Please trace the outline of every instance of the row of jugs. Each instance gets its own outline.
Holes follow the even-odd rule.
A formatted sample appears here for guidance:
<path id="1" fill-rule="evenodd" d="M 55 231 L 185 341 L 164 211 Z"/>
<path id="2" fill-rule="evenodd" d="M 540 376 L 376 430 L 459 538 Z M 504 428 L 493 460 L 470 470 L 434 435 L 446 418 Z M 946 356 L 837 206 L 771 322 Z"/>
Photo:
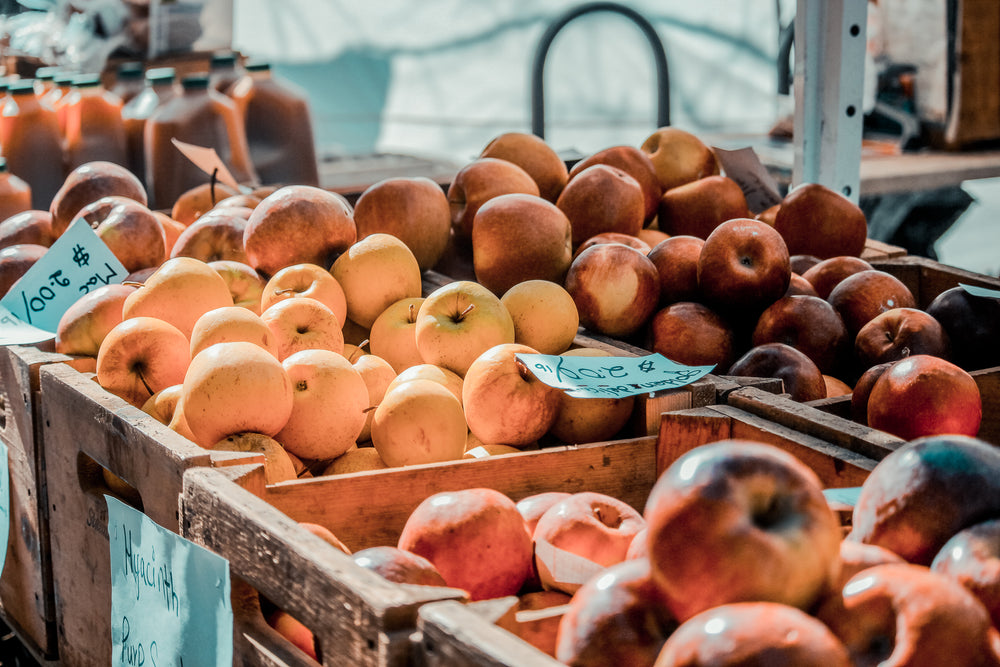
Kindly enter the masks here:
<path id="1" fill-rule="evenodd" d="M 267 63 L 239 66 L 234 54 L 222 54 L 213 58 L 211 71 L 178 77 L 172 68 L 144 69 L 138 62 L 120 66 L 114 87 L 105 89 L 99 75 L 66 75 L 40 70 L 35 79 L 0 82 L 0 91 L 7 86 L 0 108 L 0 151 L 10 172 L 29 183 L 33 208 L 46 209 L 69 171 L 86 162 L 102 159 L 127 166 L 146 184 L 151 206 L 168 209 L 182 192 L 206 181 L 209 177 L 179 152 L 170 139 L 213 148 L 239 182 L 276 184 L 295 183 L 318 185 L 318 173 L 307 97 L 291 84 L 273 77 Z"/>

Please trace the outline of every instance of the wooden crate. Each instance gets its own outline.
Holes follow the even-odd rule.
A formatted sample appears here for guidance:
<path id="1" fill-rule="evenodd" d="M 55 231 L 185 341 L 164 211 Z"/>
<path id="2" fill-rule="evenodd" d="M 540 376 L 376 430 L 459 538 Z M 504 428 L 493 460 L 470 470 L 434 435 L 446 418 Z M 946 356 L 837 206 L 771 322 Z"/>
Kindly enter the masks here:
<path id="1" fill-rule="evenodd" d="M 0 439 L 8 448 L 10 529 L 6 557 L 0 583 L 0 609 L 4 622 L 14 630 L 23 644 L 39 659 L 51 659 L 55 657 L 56 646 L 48 526 L 43 480 L 44 467 L 43 452 L 40 444 L 39 369 L 46 364 L 72 362 L 73 358 L 37 347 L 27 346 L 7 346 L 0 349 Z"/>
<path id="2" fill-rule="evenodd" d="M 236 624 L 234 652 L 238 663 L 259 664 L 267 654 L 275 665 L 315 665 L 266 626 L 246 584 L 311 628 L 322 646 L 336 646 L 336 654 L 326 655 L 322 664 L 377 665 L 554 665 L 552 660 L 473 611 L 484 606 L 458 604 L 451 589 L 402 587 L 383 583 L 375 586 L 344 556 L 294 523 L 303 520 L 328 527 L 353 551 L 377 545 L 394 545 L 410 512 L 427 496 L 442 491 L 481 487 L 495 488 L 515 500 L 543 491 L 596 491 L 620 498 L 641 512 L 659 473 L 690 448 L 723 438 L 740 437 L 772 443 L 796 454 L 813 468 L 827 486 L 857 486 L 874 466 L 875 461 L 729 406 L 717 405 L 664 414 L 659 435 L 610 442 L 557 447 L 492 457 L 292 481 L 263 486 L 259 470 L 194 468 L 186 472 L 182 508 L 182 534 L 227 558 L 241 600 L 233 605 Z"/>
<path id="3" fill-rule="evenodd" d="M 111 581 L 105 493 L 112 494 L 145 513 L 150 519 L 169 530 L 178 531 L 179 502 L 185 469 L 197 466 L 221 466 L 264 461 L 261 455 L 205 450 L 100 387 L 89 373 L 81 373 L 61 364 L 45 366 L 39 371 L 43 425 L 42 442 L 44 448 L 58 660 L 69 667 L 111 664 Z M 103 475 L 102 467 L 124 481 L 131 487 L 112 492 Z"/>
<path id="4" fill-rule="evenodd" d="M 985 275 L 946 265 L 931 259 L 914 256 L 905 256 L 868 260 L 874 268 L 892 274 L 907 286 L 915 297 L 918 308 L 924 309 L 941 293 L 962 283 L 996 290 L 1000 290 L 1000 278 Z"/>
<path id="5" fill-rule="evenodd" d="M 786 396 L 760 391 L 751 387 L 745 387 L 727 394 L 726 399 L 730 405 L 828 441 L 861 452 L 880 460 L 887 453 L 899 447 L 904 441 L 887 433 L 853 421 L 851 417 L 851 396 L 843 396 L 802 403 L 791 400 Z M 983 416 L 978 437 L 1000 446 L 1000 367 L 970 371 L 979 386 L 983 407 Z"/>

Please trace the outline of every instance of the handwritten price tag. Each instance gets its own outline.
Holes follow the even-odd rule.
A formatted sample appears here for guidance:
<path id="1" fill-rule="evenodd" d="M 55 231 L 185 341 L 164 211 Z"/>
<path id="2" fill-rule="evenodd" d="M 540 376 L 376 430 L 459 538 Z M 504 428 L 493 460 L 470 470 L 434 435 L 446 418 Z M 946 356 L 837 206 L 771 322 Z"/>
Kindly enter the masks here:
<path id="1" fill-rule="evenodd" d="M 659 354 L 653 354 L 641 357 L 585 357 L 536 354 L 517 354 L 517 356 L 539 380 L 553 387 L 565 390 L 570 396 L 584 398 L 615 398 L 649 393 L 684 386 L 702 378 L 714 369 L 715 365 L 689 367 L 674 362 Z"/>
<path id="2" fill-rule="evenodd" d="M 0 301 L 1 305 L 21 322 L 49 332 L 55 332 L 62 314 L 82 296 L 98 286 L 122 282 L 128 273 L 103 241 L 99 238 L 83 218 L 74 221 L 52 246 L 27 272 Z"/>
<path id="3" fill-rule="evenodd" d="M 249 192 L 250 188 L 243 187 L 237 182 L 217 153 L 214 148 L 199 146 L 179 141 L 175 138 L 171 138 L 173 145 L 186 157 L 200 169 L 209 175 L 215 174 L 219 181 L 241 192 Z"/>
<path id="4" fill-rule="evenodd" d="M 107 501 L 112 580 L 112 667 L 136 667 L 140 665 L 167 665 L 180 667 L 232 665 L 233 615 L 230 598 L 229 564 L 225 559 L 157 525 L 142 513 L 109 496 L 105 496 Z"/>
<path id="5" fill-rule="evenodd" d="M 2 572 L 8 547 L 10 523 L 10 498 L 8 448 L 6 444 L 0 441 L 0 572 Z"/>
<path id="6" fill-rule="evenodd" d="M 959 283 L 960 286 L 968 293 L 974 296 L 992 298 L 1000 298 L 1000 291 L 982 287 Z"/>
<path id="7" fill-rule="evenodd" d="M 774 179 L 761 162 L 755 151 L 749 147 L 736 150 L 729 150 L 713 147 L 714 152 L 726 176 L 738 183 L 743 191 L 749 210 L 755 214 L 762 212 L 782 201 L 777 184 Z"/>
<path id="8" fill-rule="evenodd" d="M 23 322 L 0 304 L 0 345 L 25 345 L 48 340 L 54 337 L 54 333 L 43 330 Z"/>

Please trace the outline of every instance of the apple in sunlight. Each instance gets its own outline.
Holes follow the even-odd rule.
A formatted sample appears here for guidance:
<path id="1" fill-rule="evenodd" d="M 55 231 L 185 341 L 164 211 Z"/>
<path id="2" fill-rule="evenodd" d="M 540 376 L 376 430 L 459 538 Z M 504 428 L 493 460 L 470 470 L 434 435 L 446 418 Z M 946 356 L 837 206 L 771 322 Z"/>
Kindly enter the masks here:
<path id="1" fill-rule="evenodd" d="M 555 202 L 568 180 L 568 171 L 564 161 L 549 144 L 536 135 L 522 132 L 505 132 L 490 140 L 480 153 L 479 158 L 496 158 L 508 161 L 517 165 L 530 175 L 537 185 L 539 191 L 539 195 L 551 202 Z"/>
<path id="2" fill-rule="evenodd" d="M 694 134 L 673 126 L 665 126 L 657 129 L 644 140 L 640 149 L 649 155 L 664 191 L 707 176 L 718 174 L 721 168 L 711 148 Z"/>
<path id="3" fill-rule="evenodd" d="M 387 390 L 375 411 L 371 426 L 372 443 L 385 463 L 390 467 L 456 460 L 464 454 L 468 430 L 462 405 L 452 392 L 438 382 L 426 379 L 414 379 Z"/>
<path id="4" fill-rule="evenodd" d="M 140 409 L 153 394 L 165 388 L 183 382 L 190 360 L 188 338 L 179 329 L 164 321 L 149 317 L 135 317 L 122 321 L 110 330 L 101 343 L 97 356 L 96 371 L 100 386 Z"/>
<path id="5" fill-rule="evenodd" d="M 591 247 L 579 255 L 571 265 L 565 281 L 565 287 L 576 303 L 582 325 L 593 331 L 615 337 L 624 337 L 635 333 L 648 322 L 659 302 L 659 277 L 656 267 L 648 257 L 638 250 L 619 244 L 603 244 Z"/>
<path id="6" fill-rule="evenodd" d="M 556 548 L 573 553 L 605 567 L 624 561 L 633 537 L 647 525 L 641 513 L 624 502 L 602 493 L 583 491 L 575 493 L 551 506 L 538 520 L 532 537 L 536 541 L 543 540 Z"/>
<path id="7" fill-rule="evenodd" d="M 413 366 L 423 363 L 416 341 L 415 328 L 419 309 L 424 300 L 424 297 L 412 297 L 402 299 L 388 306 L 374 321 L 369 332 L 369 348 L 371 353 L 384 359 L 391 365 L 397 374 Z"/>
<path id="8" fill-rule="evenodd" d="M 309 263 L 301 263 L 282 268 L 265 283 L 260 298 L 261 311 L 267 310 L 273 304 L 284 299 L 299 297 L 313 298 L 321 302 L 333 311 L 342 326 L 347 320 L 347 301 L 343 288 L 330 272 L 318 265 Z"/>
<path id="9" fill-rule="evenodd" d="M 494 197 L 505 194 L 520 193 L 539 196 L 539 189 L 537 183 L 526 171 L 516 164 L 507 160 L 490 157 L 482 157 L 468 163 L 457 172 L 448 189 L 447 196 L 449 202 L 452 228 L 457 239 L 467 242 L 471 239 L 475 216 L 481 206 Z"/>
<path id="10" fill-rule="evenodd" d="M 644 219 L 646 226 L 656 217 L 660 199 L 663 193 L 655 168 L 649 156 L 637 147 L 628 145 L 619 145 L 600 150 L 577 162 L 569 171 L 569 179 L 571 180 L 582 171 L 595 164 L 605 164 L 619 169 L 627 173 L 638 182 L 643 192 L 644 208 Z"/>
<path id="11" fill-rule="evenodd" d="M 57 353 L 83 355 L 96 357 L 103 339 L 114 327 L 122 321 L 122 310 L 125 299 L 137 287 L 123 284 L 109 284 L 97 288 L 83 295 L 66 310 L 60 319 L 56 329 L 55 348 Z"/>

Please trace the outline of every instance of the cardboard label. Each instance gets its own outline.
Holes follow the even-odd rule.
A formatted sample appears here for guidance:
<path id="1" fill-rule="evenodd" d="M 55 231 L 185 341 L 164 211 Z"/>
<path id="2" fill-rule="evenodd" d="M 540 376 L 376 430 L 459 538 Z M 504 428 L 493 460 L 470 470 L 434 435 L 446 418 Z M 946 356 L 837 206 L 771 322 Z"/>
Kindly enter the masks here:
<path id="1" fill-rule="evenodd" d="M 963 288 L 965 291 L 974 296 L 990 298 L 1000 298 L 1000 291 L 988 288 L 959 283 L 959 286 Z"/>
<path id="2" fill-rule="evenodd" d="M 239 184 L 231 174 L 225 164 L 218 155 L 214 148 L 208 148 L 186 143 L 172 137 L 171 142 L 186 157 L 200 169 L 210 176 L 214 173 L 217 180 L 241 192 L 248 193 L 250 189 Z"/>
<path id="3" fill-rule="evenodd" d="M 136 667 L 140 665 L 175 666 L 180 667 L 232 665 L 233 617 L 230 596 L 229 564 L 225 559 L 155 524 L 144 514 L 110 496 L 105 496 L 108 507 L 108 526 L 112 579 L 112 667 Z"/>
<path id="4" fill-rule="evenodd" d="M 55 332 L 63 313 L 83 295 L 100 286 L 124 281 L 128 273 L 104 242 L 95 233 L 84 219 L 79 218 L 61 235 L 51 247 L 25 274 L 0 301 L 0 305 L 22 323 L 49 332 Z M 20 328 L 20 324 L 7 322 L 3 329 L 10 325 L 11 331 Z"/>
<path id="5" fill-rule="evenodd" d="M 848 487 L 844 488 L 836 488 L 824 489 L 823 491 L 828 503 L 832 505 L 836 504 L 849 507 L 854 507 L 857 503 L 861 493 L 862 487 Z"/>
<path id="6" fill-rule="evenodd" d="M 539 380 L 550 386 L 565 390 L 570 396 L 582 398 L 618 398 L 655 392 L 684 386 L 700 379 L 713 370 L 715 366 L 685 366 L 672 361 L 657 353 L 640 357 L 593 357 L 534 354 L 517 354 L 517 356 Z"/>
<path id="7" fill-rule="evenodd" d="M 726 176 L 735 181 L 742 189 L 750 211 L 755 215 L 783 201 L 777 183 L 762 163 L 754 150 L 750 147 L 734 150 L 712 147 L 714 152 Z"/>
<path id="8" fill-rule="evenodd" d="M 10 521 L 10 480 L 8 454 L 8 446 L 0 439 L 0 572 L 2 572 L 5 561 L 9 539 Z"/>
<path id="9" fill-rule="evenodd" d="M 546 586 L 571 594 L 577 590 L 590 579 L 604 571 L 605 567 L 589 559 L 571 552 L 563 550 L 538 537 L 534 542 L 534 556 L 539 575 L 543 582 L 550 582 Z"/>

